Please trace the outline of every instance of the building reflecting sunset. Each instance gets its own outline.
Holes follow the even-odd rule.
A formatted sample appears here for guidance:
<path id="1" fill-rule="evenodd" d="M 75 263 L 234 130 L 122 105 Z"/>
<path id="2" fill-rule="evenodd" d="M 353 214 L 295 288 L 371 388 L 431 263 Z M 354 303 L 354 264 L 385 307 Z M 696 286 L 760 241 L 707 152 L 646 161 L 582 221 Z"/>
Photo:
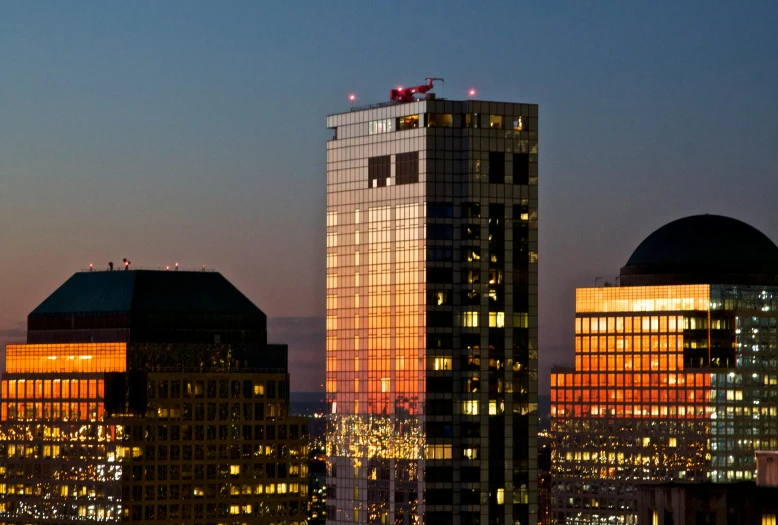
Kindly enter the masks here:
<path id="1" fill-rule="evenodd" d="M 537 330 L 537 105 L 439 100 L 429 96 L 423 100 L 375 105 L 328 117 L 327 124 L 335 136 L 327 143 L 327 280 L 328 522 L 409 525 L 535 524 L 536 520 Z"/>
<path id="2" fill-rule="evenodd" d="M 736 220 L 715 216 L 695 216 L 675 221 L 654 232 L 637 248 L 621 273 L 618 284 L 576 290 L 575 345 L 575 368 L 554 370 L 551 379 L 551 413 L 554 442 L 552 457 L 554 519 L 558 523 L 636 523 L 637 483 L 678 480 L 723 482 L 755 479 L 754 450 L 778 448 L 778 369 L 777 317 L 778 299 L 778 248 L 760 232 Z"/>
<path id="3" fill-rule="evenodd" d="M 289 402 L 286 346 L 266 343 L 266 315 L 216 272 L 126 270 L 76 273 L 28 316 L 27 344 L 7 344 L 3 376 L 0 425 L 0 522 L 10 524 L 108 522 L 206 524 L 229 523 L 264 524 L 275 523 L 304 524 L 307 498 L 307 421 L 288 416 Z"/>

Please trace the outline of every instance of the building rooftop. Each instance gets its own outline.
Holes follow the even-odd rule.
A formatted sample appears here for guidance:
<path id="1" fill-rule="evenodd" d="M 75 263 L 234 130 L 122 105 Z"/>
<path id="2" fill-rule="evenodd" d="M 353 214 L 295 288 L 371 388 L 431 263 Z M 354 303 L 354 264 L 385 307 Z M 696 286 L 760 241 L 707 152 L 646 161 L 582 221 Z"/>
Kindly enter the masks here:
<path id="1" fill-rule="evenodd" d="M 130 341 L 139 342 L 196 342 L 255 343 L 264 346 L 266 342 L 266 315 L 244 295 L 219 273 L 210 271 L 130 270 L 77 272 L 28 315 L 28 342 Z"/>
<path id="2" fill-rule="evenodd" d="M 110 313 L 155 312 L 186 313 L 190 312 L 207 313 L 261 314 L 261 310 L 219 273 L 215 272 L 185 271 L 117 270 L 118 271 L 77 272 L 40 304 L 30 315 Z"/>
<path id="3" fill-rule="evenodd" d="M 737 219 L 716 215 L 696 215 L 679 219 L 663 226 L 652 233 L 637 247 L 621 271 L 621 285 L 713 283 L 714 284 L 774 284 L 778 275 L 778 247 L 765 235 L 755 228 Z"/>

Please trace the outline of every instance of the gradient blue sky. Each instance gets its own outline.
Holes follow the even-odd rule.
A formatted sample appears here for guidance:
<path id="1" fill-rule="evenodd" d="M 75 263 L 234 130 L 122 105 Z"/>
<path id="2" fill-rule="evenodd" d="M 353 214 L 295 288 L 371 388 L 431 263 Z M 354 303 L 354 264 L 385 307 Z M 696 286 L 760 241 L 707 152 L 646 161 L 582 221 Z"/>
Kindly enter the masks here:
<path id="1" fill-rule="evenodd" d="M 480 99 L 534 102 L 540 104 L 540 238 L 541 390 L 547 389 L 550 364 L 571 362 L 574 287 L 592 285 L 595 276 L 615 276 L 639 242 L 660 225 L 685 215 L 707 212 L 735 216 L 778 240 L 778 5 L 774 2 L 319 2 L 5 2 L 0 3 L 0 343 L 21 337 L 27 313 L 77 269 L 130 257 L 136 265 L 161 266 L 178 261 L 184 266 L 217 268 L 271 316 L 271 337 L 291 342 L 293 390 L 314 390 L 323 377 L 325 150 L 325 115 L 348 109 L 347 93 L 356 92 L 361 103 L 384 101 L 391 86 L 420 83 L 429 75 L 447 79 L 440 96 L 463 98 L 468 87 L 477 87 Z"/>

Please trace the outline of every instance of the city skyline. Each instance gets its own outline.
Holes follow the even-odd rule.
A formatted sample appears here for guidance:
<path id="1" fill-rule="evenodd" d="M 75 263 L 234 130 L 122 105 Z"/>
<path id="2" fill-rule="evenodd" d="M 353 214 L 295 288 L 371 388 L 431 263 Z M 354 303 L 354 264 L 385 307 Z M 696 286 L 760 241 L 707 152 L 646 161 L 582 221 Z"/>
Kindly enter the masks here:
<path id="1" fill-rule="evenodd" d="M 770 25 L 778 8 L 772 5 L 741 7 L 735 4 L 643 6 L 561 4 L 555 7 L 482 5 L 483 23 L 471 23 L 472 5 L 457 3 L 444 11 L 411 3 L 375 6 L 305 4 L 302 9 L 244 4 L 167 6 L 82 4 L 77 8 L 7 3 L 0 6 L 0 66 L 10 81 L 0 84 L 0 244 L 1 344 L 17 340 L 26 316 L 55 284 L 92 262 L 98 268 L 127 256 L 141 266 L 206 265 L 222 271 L 271 316 L 271 339 L 288 339 L 295 390 L 322 390 L 324 362 L 324 157 L 318 145 L 325 141 L 324 116 L 336 109 L 349 110 L 348 93 L 355 93 L 359 103 L 381 102 L 396 85 L 421 83 L 429 75 L 448 79 L 437 95 L 457 99 L 476 88 L 476 99 L 530 101 L 544 108 L 540 155 L 546 176 L 541 178 L 540 293 L 540 390 L 546 392 L 551 364 L 569 364 L 573 355 L 573 324 L 557 326 L 555 318 L 572 318 L 574 287 L 590 285 L 594 276 L 613 276 L 633 245 L 663 223 L 694 213 L 718 213 L 739 218 L 778 239 L 772 206 L 778 191 L 771 179 L 778 167 L 777 72 L 771 65 L 778 43 Z M 284 333 L 307 334 L 297 345 Z M 431 21 L 420 29 L 409 17 Z"/>

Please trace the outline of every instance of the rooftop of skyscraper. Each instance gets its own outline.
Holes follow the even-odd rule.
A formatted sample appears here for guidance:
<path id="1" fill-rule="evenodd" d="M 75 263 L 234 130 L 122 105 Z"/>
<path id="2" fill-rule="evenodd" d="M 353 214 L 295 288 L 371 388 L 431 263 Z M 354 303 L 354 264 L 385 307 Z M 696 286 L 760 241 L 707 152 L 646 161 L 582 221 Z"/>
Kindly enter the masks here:
<path id="1" fill-rule="evenodd" d="M 776 284 L 778 273 L 778 248 L 770 239 L 757 229 L 736 219 L 717 215 L 696 215 L 679 219 L 662 226 L 646 238 L 634 251 L 625 266 L 621 268 L 621 286 L 664 284 Z"/>

